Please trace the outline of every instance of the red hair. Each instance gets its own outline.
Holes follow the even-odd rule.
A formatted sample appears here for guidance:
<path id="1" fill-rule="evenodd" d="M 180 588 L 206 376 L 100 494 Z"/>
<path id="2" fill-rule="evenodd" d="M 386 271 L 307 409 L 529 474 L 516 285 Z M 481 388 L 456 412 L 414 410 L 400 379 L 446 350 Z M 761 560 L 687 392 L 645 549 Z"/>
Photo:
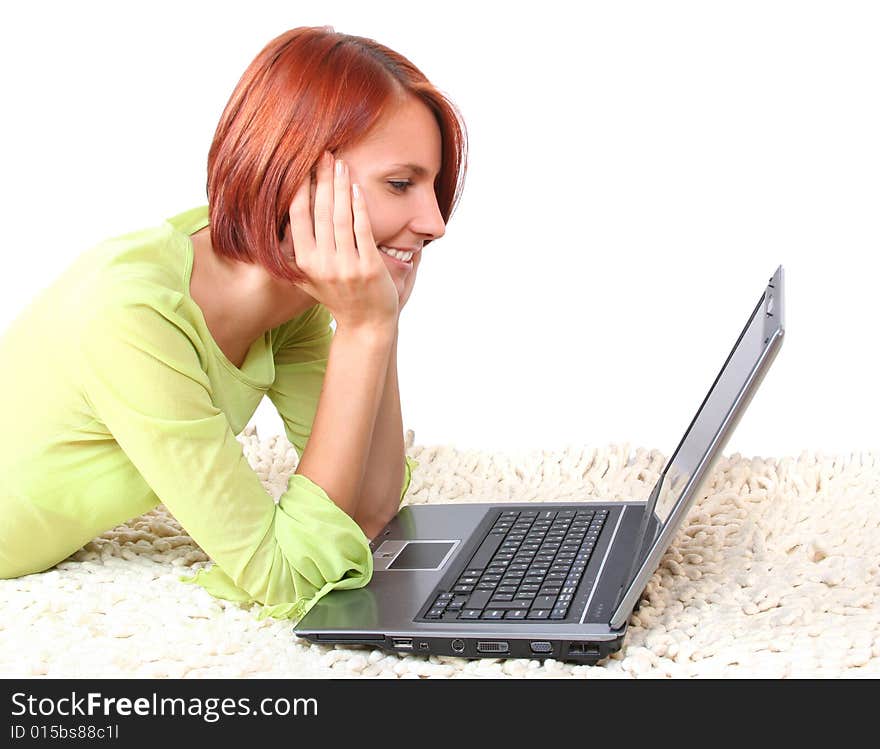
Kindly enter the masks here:
<path id="1" fill-rule="evenodd" d="M 441 216 L 447 222 L 459 200 L 466 171 L 467 143 L 464 122 L 456 107 L 405 57 L 370 39 L 338 33 L 330 26 L 293 28 L 269 42 L 244 72 L 222 114 L 209 152 L 207 188 L 212 246 L 218 254 L 236 260 L 263 265 L 273 277 L 299 283 L 304 278 L 286 263 L 280 245 L 288 220 L 289 207 L 297 187 L 309 177 L 324 150 L 335 152 L 363 138 L 387 110 L 409 94 L 418 98 L 432 110 L 440 129 L 442 146 L 441 165 L 434 187 Z"/>

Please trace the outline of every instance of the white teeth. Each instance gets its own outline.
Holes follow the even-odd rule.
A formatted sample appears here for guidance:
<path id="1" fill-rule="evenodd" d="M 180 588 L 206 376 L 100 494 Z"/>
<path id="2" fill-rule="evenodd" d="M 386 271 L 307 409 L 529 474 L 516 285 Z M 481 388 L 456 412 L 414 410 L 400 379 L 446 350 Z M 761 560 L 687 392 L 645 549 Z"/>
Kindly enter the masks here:
<path id="1" fill-rule="evenodd" d="M 378 249 L 388 255 L 404 262 L 410 262 L 412 256 L 412 252 L 404 252 L 383 246 L 379 246 Z"/>

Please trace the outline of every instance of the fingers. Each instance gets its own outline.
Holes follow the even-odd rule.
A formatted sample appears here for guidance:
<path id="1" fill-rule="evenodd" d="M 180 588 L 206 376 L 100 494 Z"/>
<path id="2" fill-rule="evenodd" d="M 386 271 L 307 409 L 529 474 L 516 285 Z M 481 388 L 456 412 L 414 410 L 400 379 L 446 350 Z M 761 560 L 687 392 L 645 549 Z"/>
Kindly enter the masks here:
<path id="1" fill-rule="evenodd" d="M 296 192 L 290 207 L 291 233 L 297 264 L 305 270 L 303 261 L 314 268 L 324 252 L 343 260 L 357 260 L 360 254 L 370 263 L 381 262 L 374 242 L 363 195 L 353 199 L 350 172 L 347 164 L 340 160 L 335 160 L 330 152 L 325 151 L 317 166 L 315 179 L 304 180 Z"/>
<path id="2" fill-rule="evenodd" d="M 298 265 L 302 266 L 314 253 L 315 243 L 310 204 L 310 180 L 304 180 L 295 193 L 289 211 L 291 236 L 293 247 L 294 257 Z"/>
<path id="3" fill-rule="evenodd" d="M 315 216 L 314 235 L 316 243 L 318 249 L 327 252 L 336 252 L 335 234 L 333 225 L 334 209 L 334 192 L 333 157 L 329 152 L 325 152 L 317 168 L 317 184 L 315 190 L 314 215 Z"/>
<path id="4" fill-rule="evenodd" d="M 362 259 L 374 262 L 378 261 L 384 267 L 375 244 L 363 194 L 359 185 L 353 185 L 352 196 L 353 228 L 359 254 Z"/>
<path id="5" fill-rule="evenodd" d="M 348 165 L 338 159 L 335 166 L 334 185 L 334 202 L 333 219 L 336 247 L 340 256 L 352 260 L 357 260 L 358 254 L 353 231 L 351 198 L 350 193 L 350 174 Z"/>

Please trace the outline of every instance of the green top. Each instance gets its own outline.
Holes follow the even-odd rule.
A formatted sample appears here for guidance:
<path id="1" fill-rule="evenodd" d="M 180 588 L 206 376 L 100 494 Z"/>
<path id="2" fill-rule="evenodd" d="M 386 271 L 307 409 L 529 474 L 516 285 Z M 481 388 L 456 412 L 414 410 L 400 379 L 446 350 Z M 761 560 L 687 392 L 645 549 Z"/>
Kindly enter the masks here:
<path id="1" fill-rule="evenodd" d="M 47 570 L 105 531 L 163 503 L 215 564 L 182 581 L 197 582 L 218 598 L 264 603 L 260 617 L 299 618 L 330 589 L 364 587 L 370 580 L 373 568 L 369 543 L 359 526 L 307 477 L 294 474 L 277 505 L 251 469 L 235 436 L 243 430 L 263 397 L 268 394 L 283 420 L 287 437 L 301 456 L 312 428 L 333 333 L 330 314 L 321 304 L 265 334 L 253 344 L 239 369 L 221 352 L 189 290 L 194 255 L 190 235 L 209 224 L 205 205 L 169 219 L 159 226 L 111 239 L 86 252 L 26 308 L 0 339 L 0 410 L 9 425 L 0 435 L 0 579 Z M 407 458 L 401 501 L 416 463 Z"/>

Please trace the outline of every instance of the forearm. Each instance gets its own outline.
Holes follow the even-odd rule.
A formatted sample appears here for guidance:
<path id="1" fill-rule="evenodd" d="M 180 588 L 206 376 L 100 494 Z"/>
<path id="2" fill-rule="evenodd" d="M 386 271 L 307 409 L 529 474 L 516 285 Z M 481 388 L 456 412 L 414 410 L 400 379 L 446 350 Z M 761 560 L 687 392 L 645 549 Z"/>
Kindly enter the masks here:
<path id="1" fill-rule="evenodd" d="M 330 349 L 325 376 L 311 432 L 296 473 L 304 475 L 324 490 L 331 499 L 351 517 L 356 519 L 362 495 L 362 485 L 370 453 L 374 426 L 383 396 L 390 354 L 395 345 L 396 327 L 391 326 L 381 329 L 345 329 L 337 327 Z"/>
<path id="2" fill-rule="evenodd" d="M 397 368 L 397 338 L 396 334 L 389 358 L 384 388 L 375 423 L 367 466 L 362 484 L 360 501 L 355 519 L 369 538 L 373 538 L 397 512 L 405 471 L 404 467 L 405 453 Z"/>

